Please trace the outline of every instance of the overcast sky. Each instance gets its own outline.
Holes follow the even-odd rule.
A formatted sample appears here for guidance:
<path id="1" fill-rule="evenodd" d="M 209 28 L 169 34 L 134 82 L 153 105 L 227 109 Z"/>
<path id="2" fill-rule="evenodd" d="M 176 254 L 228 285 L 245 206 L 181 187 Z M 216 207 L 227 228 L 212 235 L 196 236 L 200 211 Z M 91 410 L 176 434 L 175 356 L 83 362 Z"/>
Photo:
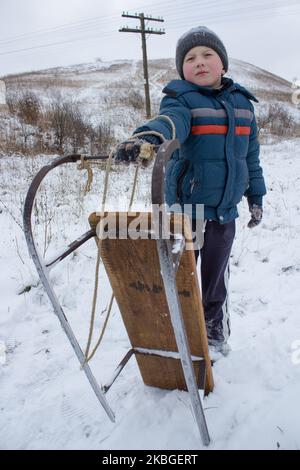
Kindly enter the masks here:
<path id="1" fill-rule="evenodd" d="M 97 58 L 105 60 L 142 58 L 140 34 L 117 32 L 120 26 L 138 26 L 140 21 L 120 17 L 125 9 L 131 13 L 143 12 L 154 17 L 163 16 L 165 23 L 148 22 L 148 27 L 165 28 L 166 35 L 150 35 L 147 41 L 148 59 L 174 57 L 177 38 L 189 28 L 199 25 L 205 25 L 214 30 L 224 42 L 230 57 L 246 61 L 270 71 L 289 80 L 300 77 L 300 0 L 242 0 L 160 0 L 103 0 L 0 0 L 0 76 L 11 73 L 34 70 L 61 65 L 89 62 Z"/>

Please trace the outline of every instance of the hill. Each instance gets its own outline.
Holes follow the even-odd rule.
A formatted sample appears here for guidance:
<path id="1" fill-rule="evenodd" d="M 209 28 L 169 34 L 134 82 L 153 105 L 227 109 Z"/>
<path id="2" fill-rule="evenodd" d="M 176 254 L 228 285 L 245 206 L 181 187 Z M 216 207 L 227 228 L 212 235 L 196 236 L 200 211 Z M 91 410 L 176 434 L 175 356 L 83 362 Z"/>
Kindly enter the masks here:
<path id="1" fill-rule="evenodd" d="M 130 92 L 135 91 L 143 95 L 143 72 L 142 61 L 122 60 L 109 62 L 95 61 L 96 62 L 48 69 L 3 77 L 6 83 L 7 89 L 11 90 L 17 86 L 28 89 L 33 89 L 46 103 L 51 90 L 61 89 L 64 95 L 69 96 L 76 95 L 76 99 L 83 104 L 89 114 L 97 115 L 103 109 L 108 110 L 111 104 L 127 105 L 126 98 Z M 229 71 L 227 76 L 240 83 L 254 93 L 262 103 L 269 101 L 278 101 L 286 104 L 286 106 L 295 108 L 291 101 L 292 91 L 292 84 L 286 80 L 256 66 L 237 59 L 231 59 Z M 156 112 L 161 95 L 162 88 L 169 80 L 178 78 L 173 59 L 149 60 L 149 69 L 150 89 L 153 107 Z"/>

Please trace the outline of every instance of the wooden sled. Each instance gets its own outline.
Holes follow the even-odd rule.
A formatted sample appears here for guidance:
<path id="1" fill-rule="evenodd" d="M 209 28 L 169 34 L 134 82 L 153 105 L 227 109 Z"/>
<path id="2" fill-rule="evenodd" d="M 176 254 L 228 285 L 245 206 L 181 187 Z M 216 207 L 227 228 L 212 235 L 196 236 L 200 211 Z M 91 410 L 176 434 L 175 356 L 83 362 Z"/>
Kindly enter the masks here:
<path id="1" fill-rule="evenodd" d="M 106 213 L 101 216 L 94 213 L 89 216 L 90 227 L 95 231 L 101 219 L 116 222 L 116 238 L 107 238 L 102 240 L 101 249 L 101 256 L 125 325 L 143 380 L 146 385 L 167 389 L 178 389 L 187 390 L 170 315 L 164 284 L 161 273 L 159 258 L 155 239 L 151 239 L 151 213 Z M 207 336 L 194 255 L 193 250 L 184 250 L 180 257 L 176 275 L 176 282 L 190 351 L 193 358 L 194 369 L 198 388 L 205 390 L 205 395 L 213 390 L 213 381 L 210 358 L 208 352 Z M 145 229 L 142 235 L 143 239 L 129 239 L 128 227 L 136 220 L 143 221 L 142 226 L 149 226 L 148 236 L 145 240 Z M 178 225 L 183 227 L 184 236 L 187 240 L 191 240 L 191 231 L 188 217 L 184 218 L 181 214 L 173 214 L 171 224 L 174 228 L 174 216 L 179 221 Z M 120 239 L 119 223 L 121 219 L 123 231 Z"/>

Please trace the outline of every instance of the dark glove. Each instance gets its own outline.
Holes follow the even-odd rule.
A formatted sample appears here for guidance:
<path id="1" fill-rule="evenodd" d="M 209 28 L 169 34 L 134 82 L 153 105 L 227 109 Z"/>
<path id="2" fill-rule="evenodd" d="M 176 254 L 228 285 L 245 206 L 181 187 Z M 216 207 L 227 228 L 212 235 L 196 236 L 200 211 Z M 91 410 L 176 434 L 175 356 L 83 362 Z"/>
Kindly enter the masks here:
<path id="1" fill-rule="evenodd" d="M 123 142 L 117 146 L 114 156 L 115 162 L 124 162 L 126 163 L 135 162 L 138 160 L 142 161 L 143 164 L 146 165 L 151 161 L 155 154 L 156 146 L 144 140 L 138 138 L 134 139 L 134 138 Z"/>
<path id="2" fill-rule="evenodd" d="M 249 222 L 248 223 L 248 228 L 252 228 L 256 226 L 261 222 L 263 213 L 263 209 L 261 205 L 255 204 L 251 204 L 250 206 L 249 204 L 249 209 L 251 216 L 251 218 Z"/>

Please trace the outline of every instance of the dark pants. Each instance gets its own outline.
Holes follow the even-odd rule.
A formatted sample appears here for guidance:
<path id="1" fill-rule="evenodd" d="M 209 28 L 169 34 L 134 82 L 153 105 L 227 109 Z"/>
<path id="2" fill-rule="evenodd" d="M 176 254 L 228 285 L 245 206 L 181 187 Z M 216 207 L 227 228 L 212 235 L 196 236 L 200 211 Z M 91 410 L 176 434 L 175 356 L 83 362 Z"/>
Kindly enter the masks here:
<path id="1" fill-rule="evenodd" d="M 215 221 L 207 221 L 204 234 L 204 243 L 201 249 L 201 271 L 202 299 L 209 343 L 220 342 L 226 342 L 230 334 L 230 321 L 228 307 L 228 299 L 229 259 L 235 234 L 235 220 L 225 224 L 220 224 Z M 196 263 L 199 255 L 199 250 L 195 250 Z"/>

